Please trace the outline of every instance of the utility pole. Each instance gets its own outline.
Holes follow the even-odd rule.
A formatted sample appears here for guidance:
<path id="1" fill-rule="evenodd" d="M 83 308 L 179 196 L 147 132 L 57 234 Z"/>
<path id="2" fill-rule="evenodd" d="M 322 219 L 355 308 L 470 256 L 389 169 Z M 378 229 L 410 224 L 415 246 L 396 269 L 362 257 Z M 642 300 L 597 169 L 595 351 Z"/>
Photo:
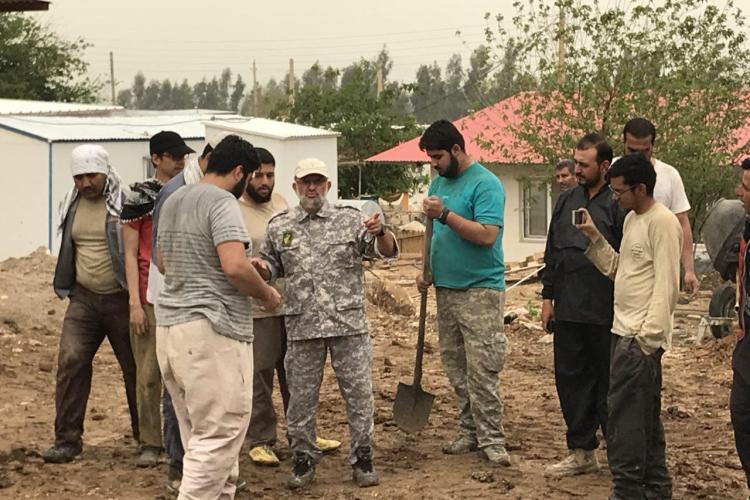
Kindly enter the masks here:
<path id="1" fill-rule="evenodd" d="M 259 101 L 257 81 L 256 63 L 253 59 L 252 72 L 252 85 L 253 107 L 253 116 L 256 117 L 258 116 L 258 107 Z"/>
<path id="2" fill-rule="evenodd" d="M 566 25 L 565 14 L 562 6 L 560 6 L 558 25 L 558 75 L 558 79 L 560 84 L 564 83 L 565 57 L 566 57 L 565 36 L 565 29 Z"/>
<path id="3" fill-rule="evenodd" d="M 376 77 L 377 81 L 376 86 L 376 96 L 379 98 L 383 91 L 383 74 L 382 67 L 379 63 L 377 67 Z"/>
<path id="4" fill-rule="evenodd" d="M 290 58 L 289 61 L 288 85 L 289 93 L 289 103 L 294 106 L 295 98 L 295 85 L 294 66 L 294 62 L 293 58 Z"/>
<path id="5" fill-rule="evenodd" d="M 114 63 L 113 52 L 111 51 L 109 52 L 110 64 L 110 71 L 111 93 L 111 100 L 113 105 L 116 104 L 115 84 L 114 69 Z"/>

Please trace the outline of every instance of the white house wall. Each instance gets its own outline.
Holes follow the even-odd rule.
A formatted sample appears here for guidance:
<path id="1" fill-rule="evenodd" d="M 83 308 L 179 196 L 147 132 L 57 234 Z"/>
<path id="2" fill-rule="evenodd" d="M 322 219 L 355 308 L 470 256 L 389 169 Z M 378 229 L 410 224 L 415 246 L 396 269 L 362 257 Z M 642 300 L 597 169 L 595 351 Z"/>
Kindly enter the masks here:
<path id="1" fill-rule="evenodd" d="M 511 167 L 501 167 L 495 171 L 502 183 L 506 194 L 505 209 L 505 225 L 503 242 L 505 262 L 515 262 L 522 261 L 528 256 L 545 250 L 546 238 L 524 238 L 523 211 L 523 198 L 522 183 L 518 181 L 517 177 L 524 175 L 522 170 Z"/>
<path id="2" fill-rule="evenodd" d="M 3 236 L 0 245 L 0 260 L 26 255 L 41 246 L 47 246 L 48 236 L 48 166 L 49 146 L 47 142 L 21 135 L 0 128 L 0 149 L 3 153 L 3 177 L 0 189 L 0 232 Z"/>

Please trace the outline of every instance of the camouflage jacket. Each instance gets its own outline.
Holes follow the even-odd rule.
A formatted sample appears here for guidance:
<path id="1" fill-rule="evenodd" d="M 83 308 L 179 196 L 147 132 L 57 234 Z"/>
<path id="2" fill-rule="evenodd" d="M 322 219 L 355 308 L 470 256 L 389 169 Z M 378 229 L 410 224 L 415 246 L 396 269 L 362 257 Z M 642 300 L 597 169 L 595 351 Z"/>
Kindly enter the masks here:
<path id="1" fill-rule="evenodd" d="M 278 213 L 269 220 L 266 237 L 259 255 L 269 264 L 273 280 L 285 276 L 286 282 L 284 312 L 288 338 L 292 340 L 302 340 L 367 333 L 367 325 L 364 294 L 363 258 L 381 258 L 374 236 L 366 232 L 362 215 L 358 209 L 344 206 L 331 206 L 326 203 L 319 212 L 311 216 L 299 206 Z"/>

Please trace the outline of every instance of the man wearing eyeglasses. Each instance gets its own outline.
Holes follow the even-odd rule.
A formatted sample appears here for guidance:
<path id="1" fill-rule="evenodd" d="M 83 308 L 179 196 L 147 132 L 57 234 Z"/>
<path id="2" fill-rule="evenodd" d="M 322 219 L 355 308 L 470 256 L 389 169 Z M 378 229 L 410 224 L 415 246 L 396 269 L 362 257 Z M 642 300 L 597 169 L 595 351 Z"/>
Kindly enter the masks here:
<path id="1" fill-rule="evenodd" d="M 567 457 L 546 469 L 547 475 L 568 476 L 597 471 L 599 467 L 595 452 L 599 444 L 596 433 L 600 426 L 605 433 L 607 421 L 607 396 L 609 381 L 609 357 L 613 311 L 613 282 L 599 272 L 584 255 L 589 240 L 573 225 L 572 212 L 586 207 L 598 228 L 612 247 L 619 250 L 625 213 L 612 198 L 605 176 L 613 155 L 612 148 L 600 134 L 590 132 L 580 139 L 574 151 L 575 173 L 578 185 L 562 193 L 554 209 L 548 232 L 543 280 L 542 324 L 546 331 L 552 331 L 551 324 L 554 317 L 554 355 L 555 379 L 562 412 L 567 426 L 566 439 L 569 452 Z"/>
<path id="2" fill-rule="evenodd" d="M 651 498 L 668 499 L 672 497 L 672 484 L 665 460 L 665 439 L 661 418 L 661 359 L 664 351 L 670 347 L 674 312 L 679 292 L 680 264 L 683 239 L 682 228 L 676 216 L 666 207 L 654 199 L 656 173 L 649 159 L 642 152 L 625 156 L 615 162 L 607 174 L 614 197 L 623 208 L 630 211 L 625 219 L 619 254 L 606 240 L 588 212 L 584 208 L 583 223 L 575 225 L 591 240 L 585 254 L 604 275 L 614 280 L 614 314 L 608 401 L 607 442 L 608 461 L 613 478 L 613 493 L 610 500 Z"/>

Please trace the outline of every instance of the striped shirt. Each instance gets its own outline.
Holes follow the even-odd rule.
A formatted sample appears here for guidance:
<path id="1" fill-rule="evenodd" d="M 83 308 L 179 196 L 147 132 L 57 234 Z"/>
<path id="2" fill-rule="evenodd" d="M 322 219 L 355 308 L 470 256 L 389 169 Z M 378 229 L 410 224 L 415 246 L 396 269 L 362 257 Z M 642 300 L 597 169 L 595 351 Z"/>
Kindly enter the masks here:
<path id="1" fill-rule="evenodd" d="M 201 319 L 208 319 L 217 333 L 239 341 L 253 342 L 251 299 L 239 291 L 229 282 L 222 269 L 216 246 L 226 242 L 239 241 L 245 245 L 248 259 L 251 255 L 251 245 L 237 201 L 233 195 L 227 191 L 209 184 L 195 184 L 179 189 L 165 202 L 161 211 L 157 244 L 165 267 L 165 284 L 157 300 L 156 312 L 157 326 L 171 326 Z"/>

